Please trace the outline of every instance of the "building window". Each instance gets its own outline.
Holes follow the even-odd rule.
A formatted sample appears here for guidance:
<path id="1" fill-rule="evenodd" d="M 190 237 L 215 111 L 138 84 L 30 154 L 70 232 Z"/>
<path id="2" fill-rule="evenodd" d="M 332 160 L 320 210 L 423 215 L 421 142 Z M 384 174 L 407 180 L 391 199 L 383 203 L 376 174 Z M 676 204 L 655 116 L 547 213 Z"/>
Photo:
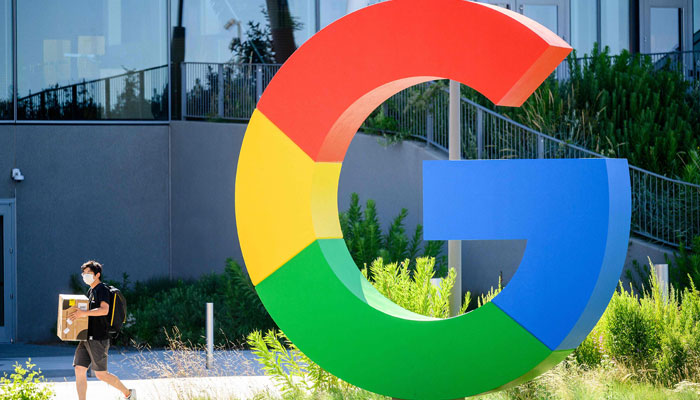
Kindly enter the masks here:
<path id="1" fill-rule="evenodd" d="M 315 0 L 230 0 L 226 1 L 206 0 L 172 0 L 172 18 L 173 26 L 181 25 L 185 30 L 184 53 L 184 61 L 189 62 L 219 63 L 234 62 L 249 63 L 247 62 L 281 63 L 300 45 L 311 37 L 316 31 L 316 13 Z M 180 5 L 183 12 L 180 16 Z"/>
<path id="2" fill-rule="evenodd" d="M 69 1 L 36 0 L 18 2 L 17 19 L 18 54 L 18 120 L 168 120 L 168 52 L 167 0 L 73 0 Z"/>
<path id="3" fill-rule="evenodd" d="M 571 0 L 571 33 L 572 45 L 576 52 L 576 57 L 581 57 L 591 54 L 595 44 L 598 40 L 598 17 L 597 2 L 590 0 Z"/>
<path id="4" fill-rule="evenodd" d="M 693 48 L 696 52 L 700 50 L 700 0 L 693 0 Z"/>
<path id="5" fill-rule="evenodd" d="M 619 54 L 625 49 L 629 49 L 630 42 L 629 23 L 630 19 L 629 4 L 629 0 L 605 0 L 600 2 L 601 8 L 601 43 L 602 47 L 609 46 L 611 55 Z"/>
<path id="6" fill-rule="evenodd" d="M 340 18 L 347 14 L 348 8 L 348 0 L 320 0 L 320 18 L 321 28 L 325 27 L 336 20 Z"/>
<path id="7" fill-rule="evenodd" d="M 658 53 L 675 52 L 681 50 L 681 40 L 682 12 L 680 8 L 672 8 L 650 7 L 650 43 L 651 53 Z"/>
<path id="8" fill-rule="evenodd" d="M 0 0 L 0 120 L 4 120 L 13 119 L 14 106 L 13 103 L 13 52 L 12 25 L 12 0 Z"/>

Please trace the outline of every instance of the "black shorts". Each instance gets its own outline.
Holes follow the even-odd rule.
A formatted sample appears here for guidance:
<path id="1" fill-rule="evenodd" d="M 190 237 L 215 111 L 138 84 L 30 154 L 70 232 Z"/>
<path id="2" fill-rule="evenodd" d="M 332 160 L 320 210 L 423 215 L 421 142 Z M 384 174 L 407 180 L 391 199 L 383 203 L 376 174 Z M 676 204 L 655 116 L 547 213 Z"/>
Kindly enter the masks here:
<path id="1" fill-rule="evenodd" d="M 75 353 L 73 363 L 73 367 L 80 366 L 87 368 L 92 365 L 92 371 L 107 371 L 108 357 L 108 351 L 110 343 L 109 339 L 103 340 L 92 340 L 80 341 Z"/>

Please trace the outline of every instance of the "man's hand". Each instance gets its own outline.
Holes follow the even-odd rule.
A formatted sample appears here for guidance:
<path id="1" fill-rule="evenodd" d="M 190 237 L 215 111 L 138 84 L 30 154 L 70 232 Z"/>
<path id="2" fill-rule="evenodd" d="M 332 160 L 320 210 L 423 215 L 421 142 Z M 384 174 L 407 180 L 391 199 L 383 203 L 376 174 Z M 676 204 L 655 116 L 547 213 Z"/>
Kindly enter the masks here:
<path id="1" fill-rule="evenodd" d="M 74 320 L 85 316 L 87 315 L 87 311 L 84 311 L 76 308 L 76 309 L 69 313 L 68 315 L 68 319 Z"/>

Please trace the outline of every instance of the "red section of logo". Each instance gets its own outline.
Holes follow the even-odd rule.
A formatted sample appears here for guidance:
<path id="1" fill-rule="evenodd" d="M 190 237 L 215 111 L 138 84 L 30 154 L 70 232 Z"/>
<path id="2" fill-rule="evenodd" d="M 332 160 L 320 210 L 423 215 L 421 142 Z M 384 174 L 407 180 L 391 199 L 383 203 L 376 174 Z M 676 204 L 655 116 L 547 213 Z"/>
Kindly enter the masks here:
<path id="1" fill-rule="evenodd" d="M 517 13 L 498 7 L 461 0 L 444 0 L 438 8 L 429 0 L 393 0 L 357 11 L 330 25 L 299 48 L 271 81 L 257 107 L 316 162 L 341 162 L 353 136 L 370 113 L 393 94 L 417 83 L 435 79 L 453 79 L 474 88 L 499 105 L 520 106 L 572 50 L 568 44 L 547 29 Z M 435 30 L 436 20 L 444 28 Z"/>

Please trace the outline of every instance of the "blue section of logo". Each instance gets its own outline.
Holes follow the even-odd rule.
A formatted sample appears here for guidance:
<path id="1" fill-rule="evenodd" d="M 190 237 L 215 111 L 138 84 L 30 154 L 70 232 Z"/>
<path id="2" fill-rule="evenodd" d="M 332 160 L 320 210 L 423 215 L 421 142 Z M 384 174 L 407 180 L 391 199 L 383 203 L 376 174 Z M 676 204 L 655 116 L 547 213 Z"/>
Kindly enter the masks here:
<path id="1" fill-rule="evenodd" d="M 621 275 L 628 245 L 631 210 L 630 180 L 627 161 L 620 159 L 563 159 L 555 160 L 423 161 L 424 236 L 426 240 L 479 240 L 526 239 L 527 245 L 521 264 L 512 279 L 492 302 L 552 350 L 574 349 L 595 326 L 608 303 Z"/>

